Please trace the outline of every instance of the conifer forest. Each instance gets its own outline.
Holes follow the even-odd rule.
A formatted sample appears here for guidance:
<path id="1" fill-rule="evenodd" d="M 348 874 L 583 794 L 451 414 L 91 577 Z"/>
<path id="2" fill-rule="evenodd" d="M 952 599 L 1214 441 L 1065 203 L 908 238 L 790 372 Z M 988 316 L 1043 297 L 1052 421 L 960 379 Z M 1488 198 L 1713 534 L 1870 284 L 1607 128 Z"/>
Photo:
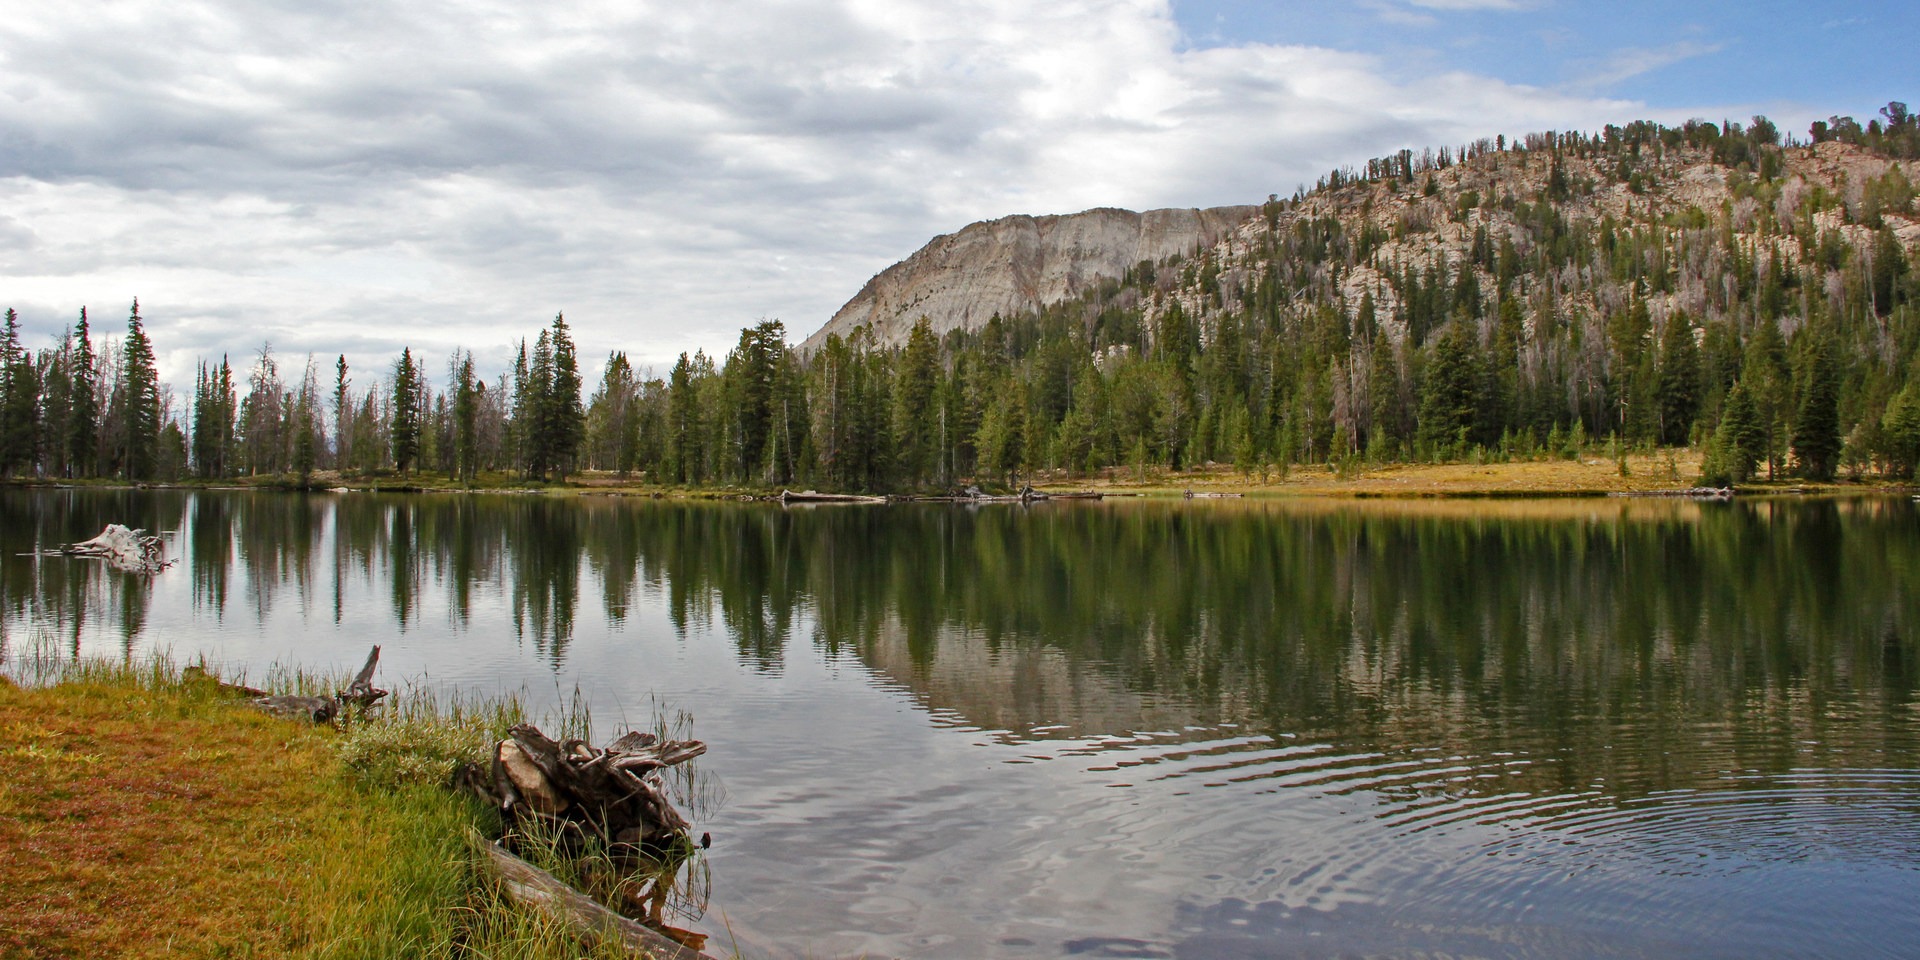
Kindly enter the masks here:
<path id="1" fill-rule="evenodd" d="M 590 388 L 564 315 L 516 346 L 512 367 L 487 380 L 464 349 L 447 358 L 288 358 L 259 345 L 203 360 L 183 397 L 161 382 L 139 302 L 110 330 L 83 307 L 57 343 L 24 344 L 15 311 L 6 311 L 0 396 L 0 474 L 14 478 L 168 480 L 269 476 L 437 474 L 472 483 L 482 472 L 545 482 L 601 470 L 651 483 L 899 491 L 1085 475 L 1111 468 L 1186 470 L 1215 464 L 1262 476 L 1296 465 L 1508 460 L 1680 446 L 1701 450 L 1710 484 L 1785 477 L 1912 476 L 1920 458 L 1920 219 L 1915 203 L 1920 121 L 1895 102 L 1866 124 L 1839 116 L 1787 137 L 1768 120 L 1612 125 L 1597 133 L 1547 133 L 1388 156 L 1327 173 L 1314 187 L 1271 199 L 1229 240 L 1098 282 L 1074 299 L 939 335 L 924 319 L 894 348 L 867 329 L 803 356 L 778 320 L 748 325 L 725 357 L 685 353 L 663 373 L 639 368 L 615 350 Z"/>

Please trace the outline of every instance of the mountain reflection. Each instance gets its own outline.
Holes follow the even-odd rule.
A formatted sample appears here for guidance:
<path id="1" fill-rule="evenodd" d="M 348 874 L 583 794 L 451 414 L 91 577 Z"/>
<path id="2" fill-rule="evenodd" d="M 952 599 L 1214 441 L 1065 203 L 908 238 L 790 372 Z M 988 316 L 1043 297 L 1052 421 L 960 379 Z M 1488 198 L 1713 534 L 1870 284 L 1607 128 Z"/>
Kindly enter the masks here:
<path id="1" fill-rule="evenodd" d="M 14 643 L 27 625 L 77 647 L 84 623 L 112 623 L 129 648 L 142 631 L 155 582 L 75 561 L 20 555 L 92 535 L 108 519 L 160 532 L 183 562 L 161 578 L 190 578 L 195 617 L 266 619 L 278 602 L 339 622 L 352 583 L 386 596 L 388 621 L 401 633 L 428 617 L 471 631 L 511 630 L 551 664 L 563 663 L 583 616 L 618 628 L 649 603 L 684 637 L 692 628 L 723 630 L 748 670 L 779 673 L 793 642 L 851 658 L 917 697 L 936 717 L 1012 740 L 1077 740 L 1196 728 L 1331 737 L 1351 746 L 1424 744 L 1486 756 L 1508 751 L 1569 761 L 1539 767 L 1540 788 L 1570 789 L 1597 776 L 1638 792 L 1667 788 L 1702 723 L 1724 729 L 1741 768 L 1788 769 L 1806 739 L 1881 765 L 1873 730 L 1898 723 L 1913 699 L 1920 522 L 1906 500 L 1694 504 L 1605 501 L 1501 503 L 1112 503 L 971 509 L 915 506 L 793 508 L 527 496 L 306 496 L 230 493 L 10 490 L 0 494 L 0 643 Z M 1610 749 L 1624 726 L 1635 728 L 1634 750 Z M 582 609 L 583 577 L 599 608 Z"/>

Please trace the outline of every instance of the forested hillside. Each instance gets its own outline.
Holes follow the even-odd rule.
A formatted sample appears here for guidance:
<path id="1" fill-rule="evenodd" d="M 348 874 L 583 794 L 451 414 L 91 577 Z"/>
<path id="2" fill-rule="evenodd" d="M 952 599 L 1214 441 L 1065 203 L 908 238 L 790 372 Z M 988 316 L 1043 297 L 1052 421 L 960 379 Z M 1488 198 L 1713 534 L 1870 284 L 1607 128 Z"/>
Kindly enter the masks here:
<path id="1" fill-rule="evenodd" d="M 409 351 L 356 391 L 342 357 L 323 378 L 312 363 L 289 385 L 264 349 L 239 376 L 227 360 L 207 365 L 188 412 L 167 409 L 137 317 L 126 340 L 95 355 L 84 318 L 57 347 L 29 351 L 7 321 L 0 468 L 14 475 L 221 476 L 308 470 L 512 470 L 537 479 L 594 468 L 675 483 L 807 484 L 864 491 L 940 487 L 968 479 L 1006 481 L 1044 469 L 1079 474 L 1112 466 L 1189 468 L 1215 461 L 1262 473 L 1298 464 L 1564 456 L 1591 447 L 1702 446 L 1710 480 L 1849 474 L 1911 476 L 1920 455 L 1920 226 L 1912 168 L 1920 156 L 1920 123 L 1898 102 L 1864 125 L 1845 117 L 1814 124 L 1805 141 L 1783 137 L 1770 121 L 1615 126 L 1594 134 L 1549 133 L 1382 158 L 1329 174 L 1313 190 L 1270 200 L 1231 236 L 1210 247 L 1134 268 L 1072 300 L 935 337 L 930 325 L 830 336 L 810 355 L 796 353 L 777 321 L 749 326 L 726 358 L 684 354 L 666 377 L 646 379 L 617 351 L 585 401 L 570 335 L 558 317 L 491 387 L 458 354 L 437 391 Z"/>

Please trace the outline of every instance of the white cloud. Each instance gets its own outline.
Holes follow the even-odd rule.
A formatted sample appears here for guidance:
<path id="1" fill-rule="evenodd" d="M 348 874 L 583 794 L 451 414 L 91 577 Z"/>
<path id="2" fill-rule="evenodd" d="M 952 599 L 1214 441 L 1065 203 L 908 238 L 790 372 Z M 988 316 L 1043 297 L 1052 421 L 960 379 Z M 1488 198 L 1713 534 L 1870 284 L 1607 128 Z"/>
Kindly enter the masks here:
<path id="1" fill-rule="evenodd" d="M 463 345 L 500 364 L 508 343 L 565 310 L 589 355 L 626 348 L 639 364 L 665 365 L 682 349 L 724 350 L 740 326 L 765 315 L 784 319 L 796 340 L 818 326 L 872 274 L 939 233 L 1005 213 L 1251 202 L 1390 149 L 1535 129 L 1589 127 L 1639 116 L 1638 107 L 1452 74 L 1396 84 L 1376 58 L 1309 47 L 1254 45 L 1185 50 L 1165 3 L 1154 0 L 845 0 L 841 2 L 265 4 L 236 0 L 32 6 L 0 20 L 0 268 L 5 298 L 48 338 L 88 303 L 100 328 L 113 327 L 138 294 L 173 380 L 188 380 L 194 356 L 246 353 L 268 338 L 282 354 L 347 352 L 358 366 L 384 365 L 403 343 L 432 358 Z M 1428 9 L 1513 6 L 1484 0 L 1423 0 Z"/>
<path id="2" fill-rule="evenodd" d="M 1623 48 L 1601 59 L 1575 62 L 1569 65 L 1575 75 L 1569 86 L 1576 90 L 1602 89 L 1683 61 L 1713 54 L 1724 48 L 1724 44 L 1681 41 L 1655 48 Z"/>

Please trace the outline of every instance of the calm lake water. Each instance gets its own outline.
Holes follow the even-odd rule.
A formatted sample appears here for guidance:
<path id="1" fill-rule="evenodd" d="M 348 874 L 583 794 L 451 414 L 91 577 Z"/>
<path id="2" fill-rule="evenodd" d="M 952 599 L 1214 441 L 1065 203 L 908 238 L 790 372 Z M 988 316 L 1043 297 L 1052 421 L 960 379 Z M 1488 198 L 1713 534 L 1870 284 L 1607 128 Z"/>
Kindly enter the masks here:
<path id="1" fill-rule="evenodd" d="M 1602 500 L 1491 503 L 1145 502 L 812 508 L 572 498 L 0 490 L 0 653 L 17 658 L 35 644 L 109 658 L 165 650 L 263 674 L 274 662 L 347 672 L 381 642 L 381 681 L 523 691 L 539 706 L 583 694 L 601 731 L 649 722 L 659 704 L 689 712 L 725 799 L 696 825 L 711 832 L 712 910 L 697 926 L 754 957 L 1655 957 L 1920 956 L 1920 517 L 1909 499 L 1711 504 Z M 162 532 L 180 564 L 149 580 L 24 551 L 90 536 L 109 520 Z"/>

